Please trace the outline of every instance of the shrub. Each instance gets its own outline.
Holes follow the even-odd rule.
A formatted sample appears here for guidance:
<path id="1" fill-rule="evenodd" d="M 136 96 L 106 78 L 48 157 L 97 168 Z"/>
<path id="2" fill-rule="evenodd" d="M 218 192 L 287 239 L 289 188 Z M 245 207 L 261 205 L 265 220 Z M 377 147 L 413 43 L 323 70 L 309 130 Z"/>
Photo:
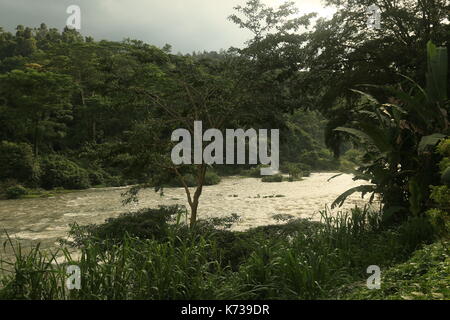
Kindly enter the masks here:
<path id="1" fill-rule="evenodd" d="M 35 163 L 31 146 L 25 143 L 15 143 L 4 141 L 0 142 L 0 180 L 13 179 L 23 183 L 36 183 L 39 178 L 39 166 Z"/>
<path id="2" fill-rule="evenodd" d="M 349 287 L 349 293 L 344 296 L 343 299 L 374 300 L 391 300 L 395 299 L 408 300 L 418 299 L 423 300 L 450 300 L 450 293 L 448 285 L 448 277 L 450 270 L 450 258 L 448 248 L 450 248 L 450 242 L 443 240 L 424 247 L 417 251 L 405 262 L 394 266 L 383 272 L 383 279 L 380 290 L 371 290 L 364 286 L 356 286 L 353 284 Z"/>
<path id="3" fill-rule="evenodd" d="M 85 169 L 81 168 L 75 163 L 59 155 L 52 155 L 42 160 L 43 173 L 41 179 L 41 184 L 44 189 L 52 189 L 58 187 L 62 187 L 66 189 L 85 189 L 90 187 L 89 177 L 88 173 Z"/>
<path id="4" fill-rule="evenodd" d="M 278 174 L 274 175 L 265 176 L 260 180 L 263 182 L 282 182 L 283 180 L 283 176 L 281 174 Z"/>
<path id="5" fill-rule="evenodd" d="M 100 171 L 93 170 L 89 170 L 88 172 L 89 176 L 89 180 L 91 185 L 99 185 L 104 184 L 105 180 L 103 173 Z"/>
<path id="6" fill-rule="evenodd" d="M 184 174 L 183 176 L 184 184 L 185 182 L 188 187 L 193 187 L 197 185 L 196 179 L 193 174 L 187 173 L 189 174 Z M 181 181 L 180 181 L 178 177 L 173 177 L 171 180 L 164 184 L 165 187 L 183 187 L 183 185 Z"/>
<path id="7" fill-rule="evenodd" d="M 301 162 L 306 164 L 312 167 L 316 167 L 317 163 L 317 162 L 319 159 L 317 152 L 313 151 L 309 151 L 307 152 L 303 152 L 305 153 L 301 154 L 300 159 Z"/>
<path id="8" fill-rule="evenodd" d="M 345 154 L 341 156 L 341 167 L 344 167 L 353 170 L 362 163 L 363 159 L 363 152 L 359 150 L 355 149 L 349 149 L 349 150 L 345 152 Z"/>
<path id="9" fill-rule="evenodd" d="M 241 175 L 251 177 L 257 178 L 261 177 L 260 171 L 261 171 L 260 167 L 253 167 L 255 168 L 246 169 L 248 170 L 243 170 L 241 173 Z"/>
<path id="10" fill-rule="evenodd" d="M 218 176 L 215 172 L 207 171 L 205 177 L 205 181 L 204 185 L 214 185 L 219 184 L 221 180 L 220 176 Z"/>
<path id="11" fill-rule="evenodd" d="M 166 241 L 169 234 L 169 221 L 174 221 L 175 216 L 184 212 L 180 206 L 162 206 L 156 209 L 145 209 L 132 213 L 125 213 L 115 218 L 109 218 L 103 224 L 97 225 L 93 224 L 85 226 L 72 225 L 69 234 L 73 240 L 74 246 L 83 246 L 89 240 L 97 240 L 102 241 L 107 239 L 116 242 L 120 242 L 127 235 L 144 239 L 151 239 L 159 241 Z"/>
<path id="12" fill-rule="evenodd" d="M 427 217 L 410 217 L 405 223 L 401 225 L 400 230 L 400 236 L 399 241 L 402 246 L 406 251 L 410 252 L 414 250 L 418 249 L 419 245 L 425 243 L 429 244 L 435 239 L 436 235 L 436 231 L 435 229 Z"/>
<path id="13" fill-rule="evenodd" d="M 441 181 L 444 185 L 438 186 L 431 186 L 430 198 L 434 203 L 436 207 L 428 210 L 427 215 L 430 219 L 431 222 L 440 236 L 448 235 L 450 231 L 450 158 L 450 138 L 445 140 L 441 141 L 437 147 L 437 152 L 444 157 L 439 164 L 440 170 L 442 174 Z"/>
<path id="14" fill-rule="evenodd" d="M 211 171 L 207 171 L 205 177 L 204 185 L 215 185 L 219 183 L 220 183 L 221 179 L 215 172 Z M 193 187 L 197 186 L 197 181 L 196 177 L 192 174 L 188 173 L 183 175 L 184 181 L 188 187 Z M 183 185 L 177 177 L 175 177 L 165 184 L 166 187 L 183 187 Z"/>
<path id="15" fill-rule="evenodd" d="M 291 182 L 294 181 L 300 180 L 303 176 L 302 166 L 301 165 L 296 163 L 292 163 L 286 162 L 281 166 L 280 171 L 284 172 L 282 173 L 287 173 L 289 176 L 288 180 Z"/>
<path id="16" fill-rule="evenodd" d="M 448 185 L 446 186 L 450 186 L 450 167 L 447 167 L 445 171 L 442 174 L 441 179 L 442 183 Z"/>
<path id="17" fill-rule="evenodd" d="M 110 176 L 105 179 L 105 184 L 109 187 L 118 187 L 123 186 L 123 184 L 121 178 L 117 176 Z"/>
<path id="18" fill-rule="evenodd" d="M 16 186 L 12 186 L 6 189 L 5 194 L 7 199 L 18 199 L 27 194 L 29 194 L 28 193 L 27 189 L 20 185 L 14 185 Z"/>

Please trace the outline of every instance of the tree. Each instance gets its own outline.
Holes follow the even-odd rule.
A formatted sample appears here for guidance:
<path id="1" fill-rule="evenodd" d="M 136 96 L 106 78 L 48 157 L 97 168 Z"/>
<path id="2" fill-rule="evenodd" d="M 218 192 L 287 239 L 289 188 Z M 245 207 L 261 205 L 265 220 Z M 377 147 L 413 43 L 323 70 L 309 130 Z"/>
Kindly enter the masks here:
<path id="1" fill-rule="evenodd" d="M 416 215 L 423 213 L 429 204 L 429 185 L 438 185 L 440 178 L 438 166 L 439 159 L 433 149 L 440 141 L 450 134 L 450 120 L 448 116 L 450 109 L 447 93 L 447 67 L 448 63 L 447 48 L 437 48 L 433 43 L 428 42 L 428 59 L 427 86 L 423 90 L 417 83 L 414 91 L 410 94 L 394 87 L 386 87 L 382 88 L 393 98 L 390 103 L 381 104 L 371 95 L 358 91 L 364 98 L 359 108 L 354 110 L 350 115 L 352 120 L 351 127 L 339 127 L 335 130 L 352 136 L 363 145 L 366 152 L 364 158 L 365 162 L 359 169 L 355 179 L 362 179 L 369 180 L 373 185 L 357 187 L 349 190 L 338 198 L 333 205 L 342 204 L 346 197 L 356 191 L 380 193 L 386 216 L 400 212 Z"/>
<path id="2" fill-rule="evenodd" d="M 414 86 L 400 75 L 406 75 L 423 87 L 425 83 L 425 75 L 427 68 L 425 46 L 430 39 L 439 46 L 449 46 L 448 39 L 450 32 L 450 25 L 448 21 L 450 5 L 446 0 L 433 1 L 387 0 L 330 0 L 326 2 L 337 7 L 337 12 L 330 20 L 319 19 L 305 49 L 309 58 L 308 74 L 307 81 L 321 84 L 311 88 L 313 94 L 319 98 L 318 103 L 323 114 L 330 120 L 327 137 L 327 143 L 338 155 L 340 142 L 344 140 L 344 135 L 332 129 L 344 125 L 351 120 L 348 116 L 359 102 L 361 96 L 350 90 L 361 84 L 393 85 L 399 83 L 406 89 Z M 381 29 L 367 28 L 367 8 L 374 3 L 381 9 Z M 369 92 L 380 100 L 388 100 L 387 92 L 370 87 Z"/>
<path id="3" fill-rule="evenodd" d="M 38 175 L 38 169 L 33 155 L 31 146 L 25 143 L 15 143 L 4 141 L 0 141 L 0 180 L 15 179 L 22 183 L 29 183 L 36 182 Z"/>
<path id="4" fill-rule="evenodd" d="M 68 76 L 58 74 L 50 72 L 40 71 L 33 68 L 28 68 L 25 70 L 16 70 L 0 76 L 0 99 L 10 112 L 16 116 L 16 121 L 21 121 L 26 122 L 27 134 L 30 138 L 33 148 L 34 156 L 38 155 L 39 147 L 43 140 L 50 141 L 65 134 L 66 127 L 64 122 L 71 120 L 71 109 L 70 100 L 73 84 Z"/>
<path id="5" fill-rule="evenodd" d="M 238 72 L 242 90 L 242 103 L 247 104 L 249 110 L 258 109 L 258 114 L 249 115 L 251 122 L 259 121 L 265 125 L 270 124 L 277 126 L 283 125 L 282 113 L 300 108 L 309 108 L 314 105 L 313 100 L 307 90 L 309 86 L 314 85 L 304 80 L 304 71 L 308 68 L 307 57 L 303 49 L 307 44 L 309 38 L 307 30 L 316 14 L 310 14 L 298 17 L 298 11 L 294 6 L 294 2 L 287 2 L 281 5 L 276 9 L 268 7 L 258 0 L 246 1 L 246 7 L 239 6 L 235 7 L 236 13 L 228 18 L 241 28 L 245 28 L 253 32 L 253 38 L 248 41 L 246 47 L 242 49 L 231 48 L 230 52 L 236 55 L 233 67 Z"/>
<path id="6" fill-rule="evenodd" d="M 150 102 L 145 120 L 138 123 L 130 134 L 125 150 L 132 155 L 131 174 L 136 174 L 143 184 L 131 190 L 130 195 L 135 197 L 141 188 L 151 186 L 157 191 L 162 191 L 166 182 L 175 176 L 184 187 L 190 208 L 190 227 L 194 226 L 197 220 L 197 215 L 200 197 L 205 183 L 205 177 L 208 166 L 203 159 L 197 164 L 173 164 L 171 157 L 171 151 L 174 145 L 171 140 L 172 132 L 177 129 L 183 128 L 189 131 L 192 137 L 194 136 L 194 121 L 202 121 L 204 130 L 211 128 L 222 130 L 230 123 L 236 123 L 239 119 L 239 105 L 236 100 L 234 82 L 226 74 L 220 62 L 207 66 L 193 62 L 190 58 L 171 56 L 170 62 L 165 69 L 154 67 L 153 71 L 152 82 L 135 88 L 136 94 L 145 96 Z M 195 191 L 192 193 L 186 180 L 186 174 L 194 174 L 196 182 Z"/>

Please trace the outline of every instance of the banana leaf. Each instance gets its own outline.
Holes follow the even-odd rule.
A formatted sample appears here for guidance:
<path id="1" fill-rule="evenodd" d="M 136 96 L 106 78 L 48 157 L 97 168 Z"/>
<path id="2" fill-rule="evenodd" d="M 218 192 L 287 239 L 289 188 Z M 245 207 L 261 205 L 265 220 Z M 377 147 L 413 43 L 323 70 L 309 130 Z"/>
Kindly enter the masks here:
<path id="1" fill-rule="evenodd" d="M 418 153 L 420 154 L 429 151 L 434 151 L 432 150 L 441 140 L 446 138 L 446 135 L 438 133 L 422 137 L 418 147 Z"/>
<path id="2" fill-rule="evenodd" d="M 365 194 L 372 192 L 373 194 L 375 191 L 376 186 L 372 185 L 359 185 L 361 186 L 354 187 L 346 191 L 336 198 L 332 204 L 331 207 L 333 209 L 338 206 L 341 207 L 349 196 L 356 192 L 361 192 L 363 198 Z M 373 199 L 373 198 L 374 197 L 370 198 Z"/>

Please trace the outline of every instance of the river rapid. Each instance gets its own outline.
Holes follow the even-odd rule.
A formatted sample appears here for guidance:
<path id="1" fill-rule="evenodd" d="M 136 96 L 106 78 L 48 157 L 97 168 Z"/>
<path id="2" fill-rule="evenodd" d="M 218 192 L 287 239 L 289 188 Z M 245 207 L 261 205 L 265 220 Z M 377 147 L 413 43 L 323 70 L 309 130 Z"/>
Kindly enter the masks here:
<path id="1" fill-rule="evenodd" d="M 234 213 L 240 215 L 240 220 L 232 226 L 233 230 L 242 231 L 252 227 L 278 223 L 274 218 L 275 215 L 286 214 L 296 218 L 308 218 L 320 221 L 320 211 L 330 206 L 334 199 L 349 188 L 362 184 L 365 181 L 352 181 L 352 175 L 345 174 L 328 181 L 335 173 L 314 173 L 301 181 L 274 183 L 264 183 L 258 178 L 230 177 L 223 178 L 221 184 L 204 187 L 197 216 L 201 219 L 211 217 L 223 217 Z M 188 207 L 184 188 L 168 188 L 164 190 L 164 197 L 152 190 L 145 190 L 140 193 L 139 204 L 122 205 L 122 195 L 129 187 L 90 189 L 73 193 L 63 194 L 48 198 L 10 200 L 0 201 L 0 240 L 5 240 L 5 230 L 12 239 L 20 241 L 25 247 L 41 241 L 42 247 L 55 247 L 57 239 L 66 237 L 71 223 L 76 222 L 81 225 L 104 222 L 106 218 L 115 217 L 122 213 L 131 212 L 143 208 L 180 204 Z M 363 206 L 367 203 L 367 199 L 362 199 L 360 194 L 353 194 L 343 207 L 335 210 L 344 210 L 358 205 Z"/>

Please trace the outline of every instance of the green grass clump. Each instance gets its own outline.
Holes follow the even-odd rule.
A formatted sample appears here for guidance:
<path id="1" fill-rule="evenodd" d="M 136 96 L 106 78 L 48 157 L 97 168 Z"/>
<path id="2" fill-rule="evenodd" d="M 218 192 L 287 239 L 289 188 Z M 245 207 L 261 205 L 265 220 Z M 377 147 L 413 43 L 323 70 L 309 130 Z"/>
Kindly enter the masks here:
<path id="1" fill-rule="evenodd" d="M 205 175 L 204 185 L 207 186 L 219 184 L 221 182 L 221 178 L 216 172 L 212 171 L 207 171 Z M 193 174 L 189 173 L 188 173 L 184 175 L 183 176 L 184 181 L 188 187 L 193 187 L 197 186 L 197 179 Z M 182 187 L 184 186 L 182 182 L 176 177 L 175 177 L 171 179 L 171 180 L 163 184 L 167 187 Z"/>
<path id="2" fill-rule="evenodd" d="M 209 186 L 210 185 L 215 185 L 220 183 L 221 181 L 221 180 L 220 176 L 216 173 L 211 171 L 207 171 L 205 177 L 205 185 Z"/>
<path id="3" fill-rule="evenodd" d="M 8 187 L 5 191 L 5 195 L 7 199 L 18 199 L 23 197 L 28 194 L 28 190 L 24 187 L 20 185 L 16 185 L 14 186 Z"/>
<path id="4" fill-rule="evenodd" d="M 262 177 L 261 176 L 261 167 L 257 166 L 259 167 L 254 167 L 249 169 L 243 170 L 239 173 L 243 176 L 251 177 L 256 178 Z"/>
<path id="5" fill-rule="evenodd" d="M 283 176 L 281 174 L 278 174 L 274 175 L 266 176 L 262 177 L 261 181 L 264 182 L 282 182 L 283 180 Z"/>

